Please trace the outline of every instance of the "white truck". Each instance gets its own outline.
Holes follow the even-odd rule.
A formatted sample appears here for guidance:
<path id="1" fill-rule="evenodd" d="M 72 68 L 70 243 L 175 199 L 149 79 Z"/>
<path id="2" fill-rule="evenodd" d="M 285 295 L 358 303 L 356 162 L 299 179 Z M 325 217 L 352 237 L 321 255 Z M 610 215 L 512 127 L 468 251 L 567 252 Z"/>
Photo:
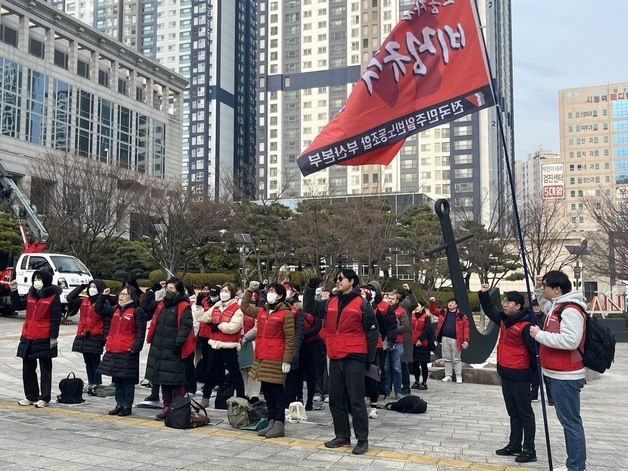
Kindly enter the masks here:
<path id="1" fill-rule="evenodd" d="M 49 270 L 53 275 L 53 283 L 62 288 L 61 302 L 65 305 L 67 294 L 80 284 L 87 284 L 92 279 L 92 275 L 83 263 L 76 257 L 69 255 L 44 252 L 48 238 L 48 233 L 37 215 L 36 209 L 32 207 L 29 200 L 11 178 L 8 171 L 0 160 L 0 201 L 5 201 L 20 222 L 20 227 L 24 244 L 24 252 L 19 258 L 15 267 L 5 267 L 0 276 L 0 313 L 12 313 L 12 308 L 8 295 L 8 285 L 12 278 L 18 281 L 18 293 L 22 296 L 26 295 L 31 285 L 33 273 L 38 270 Z M 22 218 L 35 239 L 35 243 L 29 243 L 21 223 Z"/>

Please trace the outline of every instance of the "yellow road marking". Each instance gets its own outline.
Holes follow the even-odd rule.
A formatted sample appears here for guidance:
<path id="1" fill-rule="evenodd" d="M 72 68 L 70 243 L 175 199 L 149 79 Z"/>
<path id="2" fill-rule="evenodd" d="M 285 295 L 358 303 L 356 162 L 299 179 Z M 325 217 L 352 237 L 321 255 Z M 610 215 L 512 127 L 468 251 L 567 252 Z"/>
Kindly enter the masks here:
<path id="1" fill-rule="evenodd" d="M 387 450 L 370 447 L 366 455 L 376 458 L 437 465 L 460 469 L 468 469 L 480 471 L 515 471 L 530 468 L 515 467 L 507 465 L 476 462 L 425 455 L 393 450 Z M 163 422 L 135 417 L 125 417 L 111 416 L 101 413 L 82 411 L 57 407 L 49 407 L 40 409 L 32 408 L 28 409 L 15 403 L 0 400 L 0 409 L 11 410 L 29 411 L 37 413 L 45 413 L 61 415 L 84 419 L 121 424 L 134 425 L 142 427 L 164 428 Z M 295 447 L 324 450 L 328 452 L 337 452 L 350 454 L 352 447 L 342 447 L 328 450 L 320 441 L 310 439 L 283 437 L 272 439 L 257 436 L 255 432 L 238 431 L 207 427 L 185 430 L 184 433 L 194 433 L 254 441 L 268 440 L 268 443 L 285 445 Z"/>

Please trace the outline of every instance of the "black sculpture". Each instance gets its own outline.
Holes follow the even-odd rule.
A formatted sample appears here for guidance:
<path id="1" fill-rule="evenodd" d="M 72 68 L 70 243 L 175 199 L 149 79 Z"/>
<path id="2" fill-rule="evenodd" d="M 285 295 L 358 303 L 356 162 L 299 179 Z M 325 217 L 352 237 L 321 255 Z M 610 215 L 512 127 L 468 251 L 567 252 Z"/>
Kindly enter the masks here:
<path id="1" fill-rule="evenodd" d="M 450 277 L 455 297 L 457 298 L 459 307 L 469 318 L 469 347 L 462 351 L 461 361 L 472 364 L 483 363 L 490 355 L 496 344 L 499 331 L 495 324 L 491 321 L 483 333 L 479 331 L 472 316 L 472 311 L 461 267 L 456 244 L 473 237 L 469 235 L 455 239 L 450 217 L 450 206 L 447 199 L 438 199 L 435 204 L 435 211 L 439 218 L 443 237 L 444 243 L 425 252 L 428 256 L 445 249 L 447 258 Z"/>

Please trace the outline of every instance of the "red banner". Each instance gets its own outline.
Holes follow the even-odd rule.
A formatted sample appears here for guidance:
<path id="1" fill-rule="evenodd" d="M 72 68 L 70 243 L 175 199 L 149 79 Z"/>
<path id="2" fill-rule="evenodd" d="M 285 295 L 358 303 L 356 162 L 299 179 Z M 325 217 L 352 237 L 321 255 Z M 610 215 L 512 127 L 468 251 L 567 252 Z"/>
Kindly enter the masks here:
<path id="1" fill-rule="evenodd" d="M 494 100 L 484 47 L 480 35 L 474 0 L 417 0 L 412 9 L 406 12 L 371 60 L 340 112 L 328 123 L 298 159 L 298 164 L 304 177 L 335 164 L 357 165 L 390 164 L 408 136 L 451 121 L 494 104 Z"/>

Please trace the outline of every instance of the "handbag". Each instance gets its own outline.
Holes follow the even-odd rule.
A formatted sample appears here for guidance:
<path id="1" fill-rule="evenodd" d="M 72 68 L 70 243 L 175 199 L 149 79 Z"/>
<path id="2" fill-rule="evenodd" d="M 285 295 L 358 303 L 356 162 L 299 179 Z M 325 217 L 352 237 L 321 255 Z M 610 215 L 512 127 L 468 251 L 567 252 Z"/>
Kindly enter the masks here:
<path id="1" fill-rule="evenodd" d="M 172 404 L 171 409 L 164 422 L 167 427 L 178 429 L 188 429 L 203 426 L 209 424 L 210 420 L 207 415 L 206 409 L 188 395 L 183 396 L 176 396 Z"/>
<path id="2" fill-rule="evenodd" d="M 84 384 L 83 379 L 76 378 L 74 372 L 70 372 L 67 377 L 61 380 L 59 384 L 59 389 L 61 394 L 57 396 L 57 402 L 67 404 L 79 404 L 85 401 L 82 397 Z"/>

